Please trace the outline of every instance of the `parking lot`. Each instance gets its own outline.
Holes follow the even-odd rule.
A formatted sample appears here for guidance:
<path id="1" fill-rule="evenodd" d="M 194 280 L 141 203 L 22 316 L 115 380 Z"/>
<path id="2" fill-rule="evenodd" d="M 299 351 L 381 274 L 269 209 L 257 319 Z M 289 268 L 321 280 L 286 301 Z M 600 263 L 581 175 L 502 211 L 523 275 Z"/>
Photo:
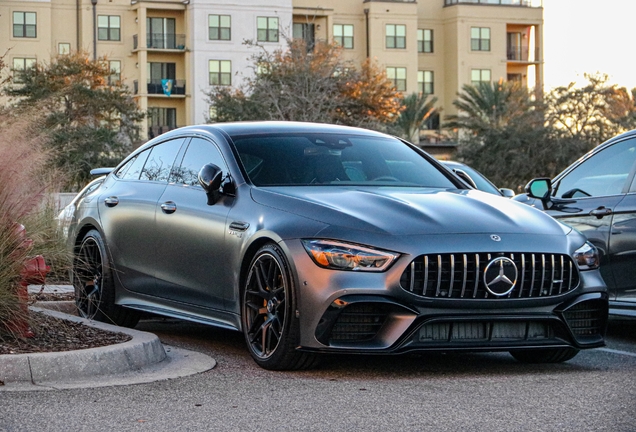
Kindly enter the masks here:
<path id="1" fill-rule="evenodd" d="M 173 320 L 156 319 L 142 322 L 137 328 L 158 334 L 164 344 L 205 353 L 215 358 L 218 363 L 214 370 L 185 378 L 140 385 L 72 390 L 0 393 L 0 430 L 154 430 L 241 430 L 401 430 L 576 431 L 634 431 L 636 426 L 636 321 L 611 321 L 606 348 L 584 351 L 566 364 L 522 365 L 505 353 L 410 355 L 396 357 L 334 356 L 325 358 L 319 369 L 302 372 L 270 372 L 257 367 L 248 353 L 241 333 Z"/>

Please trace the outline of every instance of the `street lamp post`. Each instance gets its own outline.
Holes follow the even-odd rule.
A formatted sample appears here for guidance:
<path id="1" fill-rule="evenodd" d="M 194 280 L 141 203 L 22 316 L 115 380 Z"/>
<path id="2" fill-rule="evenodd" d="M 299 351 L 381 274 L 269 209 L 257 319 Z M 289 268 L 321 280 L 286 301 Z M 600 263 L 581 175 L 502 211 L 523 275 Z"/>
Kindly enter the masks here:
<path id="1" fill-rule="evenodd" d="M 98 0 L 91 0 L 93 17 L 93 59 L 96 60 L 97 58 L 96 49 L 97 51 L 97 22 L 96 9 L 96 5 L 98 2 Z"/>

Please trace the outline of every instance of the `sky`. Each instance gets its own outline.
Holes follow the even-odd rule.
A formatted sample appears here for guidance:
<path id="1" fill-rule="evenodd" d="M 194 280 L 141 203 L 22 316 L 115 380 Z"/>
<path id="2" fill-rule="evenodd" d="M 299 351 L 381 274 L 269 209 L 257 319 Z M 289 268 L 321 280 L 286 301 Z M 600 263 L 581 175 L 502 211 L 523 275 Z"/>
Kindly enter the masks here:
<path id="1" fill-rule="evenodd" d="M 636 0 L 543 0 L 544 12 L 544 52 L 545 56 L 544 79 L 546 90 L 575 81 L 579 87 L 586 83 L 583 74 L 599 72 L 609 74 L 609 83 L 630 89 L 636 87 L 636 44 L 634 36 L 636 32 Z"/>

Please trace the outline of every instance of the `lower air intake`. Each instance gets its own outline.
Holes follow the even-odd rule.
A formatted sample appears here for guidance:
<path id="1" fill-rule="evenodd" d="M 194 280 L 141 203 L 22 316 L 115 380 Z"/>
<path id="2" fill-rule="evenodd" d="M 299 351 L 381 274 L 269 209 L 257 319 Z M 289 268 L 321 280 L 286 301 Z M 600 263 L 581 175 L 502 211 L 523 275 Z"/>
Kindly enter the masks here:
<path id="1" fill-rule="evenodd" d="M 374 338 L 384 323 L 388 315 L 388 311 L 384 304 L 368 303 L 356 303 L 348 306 L 340 313 L 333 327 L 329 338 L 330 342 L 361 342 L 370 340 Z"/>

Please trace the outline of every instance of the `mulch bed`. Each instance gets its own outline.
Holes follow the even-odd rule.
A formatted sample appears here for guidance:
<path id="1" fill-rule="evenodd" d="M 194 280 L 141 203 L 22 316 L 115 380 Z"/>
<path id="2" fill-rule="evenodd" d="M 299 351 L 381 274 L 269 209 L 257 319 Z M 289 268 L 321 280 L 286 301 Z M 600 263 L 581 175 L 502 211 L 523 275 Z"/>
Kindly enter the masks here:
<path id="1" fill-rule="evenodd" d="M 60 319 L 36 312 L 30 312 L 31 329 L 36 335 L 32 338 L 17 339 L 0 333 L 0 354 L 16 354 L 46 352 L 57 352 L 99 347 L 125 342 L 132 338 L 124 333 L 114 333 L 98 329 L 82 324 Z M 60 300 L 60 294 L 55 294 L 55 300 Z"/>

